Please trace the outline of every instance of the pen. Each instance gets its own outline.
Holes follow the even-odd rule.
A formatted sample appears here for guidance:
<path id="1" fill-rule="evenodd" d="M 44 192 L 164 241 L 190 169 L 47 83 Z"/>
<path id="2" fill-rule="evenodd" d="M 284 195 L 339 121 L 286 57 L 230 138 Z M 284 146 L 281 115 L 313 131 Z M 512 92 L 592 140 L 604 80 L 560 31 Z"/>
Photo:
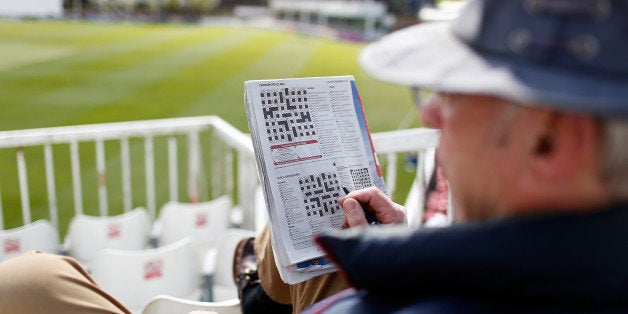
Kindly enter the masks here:
<path id="1" fill-rule="evenodd" d="M 373 225 L 378 224 L 378 222 L 376 218 L 374 213 L 363 209 L 365 215 L 366 221 L 367 219 L 368 224 Z M 350 192 L 347 188 L 343 186 L 342 188 L 346 195 L 350 193 Z"/>

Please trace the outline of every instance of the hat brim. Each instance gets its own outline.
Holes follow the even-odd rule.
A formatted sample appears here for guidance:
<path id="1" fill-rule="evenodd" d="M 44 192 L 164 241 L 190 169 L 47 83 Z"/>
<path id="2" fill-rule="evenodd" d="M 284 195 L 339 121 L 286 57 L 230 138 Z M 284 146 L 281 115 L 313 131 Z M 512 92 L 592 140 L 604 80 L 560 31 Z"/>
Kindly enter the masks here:
<path id="1" fill-rule="evenodd" d="M 359 61 L 364 70 L 375 78 L 392 83 L 446 92 L 469 94 L 481 94 L 498 96 L 525 104 L 551 106 L 557 109 L 607 115 L 612 114 L 628 115 L 628 79 L 608 76 L 594 75 L 585 71 L 577 71 L 546 67 L 542 65 L 519 59 L 488 55 L 476 51 L 461 41 L 451 32 L 449 23 L 424 23 L 394 32 L 371 44 L 364 48 L 359 57 Z"/>

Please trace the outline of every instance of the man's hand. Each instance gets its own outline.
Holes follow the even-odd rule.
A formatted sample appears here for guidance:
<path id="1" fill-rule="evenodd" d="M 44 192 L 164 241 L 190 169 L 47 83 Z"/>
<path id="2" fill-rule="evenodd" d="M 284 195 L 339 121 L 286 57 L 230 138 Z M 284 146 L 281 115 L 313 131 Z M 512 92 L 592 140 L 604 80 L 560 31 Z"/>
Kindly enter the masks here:
<path id="1" fill-rule="evenodd" d="M 407 224 L 406 211 L 404 207 L 394 202 L 386 195 L 376 187 L 370 187 L 364 189 L 353 191 L 347 195 L 338 199 L 338 203 L 342 206 L 345 215 L 342 226 L 344 228 L 353 227 L 363 225 L 369 225 L 365 217 L 364 211 L 369 211 L 374 213 L 377 220 L 380 224 Z"/>

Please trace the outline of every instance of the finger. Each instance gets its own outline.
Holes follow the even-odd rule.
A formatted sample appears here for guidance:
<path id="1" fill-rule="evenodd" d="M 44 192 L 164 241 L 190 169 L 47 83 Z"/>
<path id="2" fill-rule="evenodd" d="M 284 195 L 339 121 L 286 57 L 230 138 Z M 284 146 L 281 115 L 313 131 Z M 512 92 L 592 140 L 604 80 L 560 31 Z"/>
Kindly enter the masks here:
<path id="1" fill-rule="evenodd" d="M 375 187 L 371 187 L 367 188 L 353 191 L 346 195 L 338 199 L 338 203 L 342 206 L 343 203 L 348 199 L 353 199 L 360 203 L 364 207 L 370 208 L 381 209 L 386 208 L 391 206 L 391 202 L 387 195 L 382 192 L 382 191 Z"/>
<path id="2" fill-rule="evenodd" d="M 403 224 L 407 223 L 405 209 L 400 205 L 395 203 L 384 193 L 376 187 L 367 188 L 353 191 L 346 195 L 338 199 L 338 203 L 342 206 L 347 200 L 351 199 L 355 200 L 364 208 L 375 213 L 377 219 L 380 224 Z"/>
<path id="3" fill-rule="evenodd" d="M 337 199 L 337 201 L 342 207 L 343 202 L 347 200 L 347 199 L 354 198 L 358 196 L 361 198 L 364 198 L 364 196 L 360 196 L 361 195 L 365 193 L 372 193 L 370 190 L 370 188 L 366 188 L 364 189 L 356 190 L 348 193 L 344 196 L 341 197 Z"/>
<path id="4" fill-rule="evenodd" d="M 343 202 L 342 207 L 345 214 L 345 218 L 349 227 L 353 227 L 362 225 L 366 225 L 368 224 L 365 217 L 364 212 L 360 204 L 354 199 L 348 198 Z"/>
<path id="5" fill-rule="evenodd" d="M 368 204 L 370 207 L 375 208 L 386 207 L 391 205 L 390 199 L 382 191 L 375 187 L 370 187 L 363 189 L 354 191 L 348 194 L 345 198 L 348 197 L 354 199 L 362 204 Z M 338 201 L 343 201 L 346 200 L 342 198 Z"/>

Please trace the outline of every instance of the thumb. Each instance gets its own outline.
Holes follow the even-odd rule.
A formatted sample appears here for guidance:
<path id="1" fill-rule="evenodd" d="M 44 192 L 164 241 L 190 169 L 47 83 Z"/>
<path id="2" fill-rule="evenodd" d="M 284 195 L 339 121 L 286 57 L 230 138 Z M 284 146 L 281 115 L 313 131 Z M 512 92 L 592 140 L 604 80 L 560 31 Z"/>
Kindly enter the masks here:
<path id="1" fill-rule="evenodd" d="M 352 198 L 348 198 L 343 202 L 342 207 L 345 214 L 345 220 L 349 227 L 353 227 L 363 225 L 367 225 L 368 223 L 366 220 L 364 212 L 362 207 L 359 202 Z"/>

